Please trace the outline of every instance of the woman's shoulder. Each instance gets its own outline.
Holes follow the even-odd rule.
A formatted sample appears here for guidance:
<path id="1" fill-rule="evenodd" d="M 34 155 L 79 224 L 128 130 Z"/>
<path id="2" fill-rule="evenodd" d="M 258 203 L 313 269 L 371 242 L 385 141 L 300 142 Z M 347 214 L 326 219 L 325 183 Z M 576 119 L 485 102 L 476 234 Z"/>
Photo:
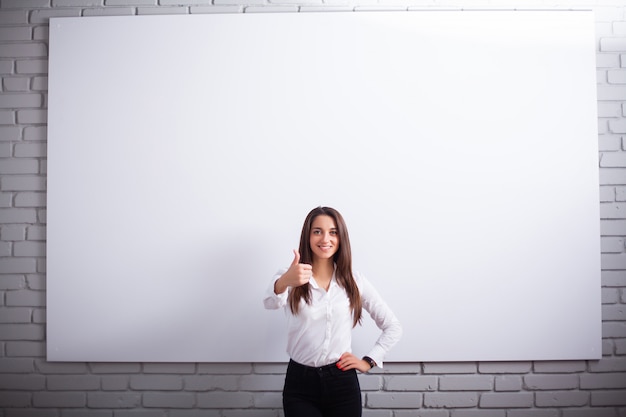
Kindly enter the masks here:
<path id="1" fill-rule="evenodd" d="M 369 282 L 365 276 L 364 274 L 357 270 L 354 270 L 353 272 L 353 276 L 355 281 L 359 287 L 366 284 L 369 284 Z"/>

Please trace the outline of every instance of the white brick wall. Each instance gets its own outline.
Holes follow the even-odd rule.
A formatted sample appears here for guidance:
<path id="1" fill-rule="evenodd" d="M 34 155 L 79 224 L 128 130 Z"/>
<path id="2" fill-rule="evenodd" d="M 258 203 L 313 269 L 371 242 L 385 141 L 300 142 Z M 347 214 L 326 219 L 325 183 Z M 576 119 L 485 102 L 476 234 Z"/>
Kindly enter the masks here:
<path id="1" fill-rule="evenodd" d="M 45 357 L 45 241 L 48 18 L 55 16 L 139 15 L 171 13 L 307 12 L 321 10 L 436 9 L 509 9 L 594 8 L 596 15 L 600 189 L 602 249 L 603 359 L 599 361 L 476 363 L 395 363 L 361 378 L 366 417 L 626 417 L 626 4 L 620 0 L 262 0 L 0 0 L 0 417 L 279 417 L 284 364 L 256 364 L 47 363 Z"/>

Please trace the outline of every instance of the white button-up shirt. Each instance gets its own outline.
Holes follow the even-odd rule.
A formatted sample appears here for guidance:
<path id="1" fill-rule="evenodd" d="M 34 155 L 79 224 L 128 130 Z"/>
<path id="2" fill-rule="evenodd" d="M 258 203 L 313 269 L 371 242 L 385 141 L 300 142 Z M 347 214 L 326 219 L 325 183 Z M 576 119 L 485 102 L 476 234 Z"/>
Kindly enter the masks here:
<path id="1" fill-rule="evenodd" d="M 288 295 L 291 288 L 278 295 L 274 293 L 274 282 L 288 270 L 283 268 L 274 276 L 268 289 L 264 302 L 265 308 L 270 309 L 284 308 L 288 322 L 288 333 L 287 352 L 291 359 L 301 364 L 314 367 L 327 365 L 336 362 L 344 352 L 351 352 L 351 336 L 353 321 L 348 297 L 344 289 L 339 286 L 333 274 L 328 291 L 320 287 L 312 276 L 309 282 L 311 286 L 312 301 L 310 305 L 301 299 L 299 315 L 293 315 L 288 305 Z M 354 275 L 362 300 L 363 307 L 370 315 L 382 333 L 371 350 L 367 353 L 382 369 L 384 356 L 400 338 L 402 333 L 402 328 L 397 318 L 369 281 L 356 272 Z"/>

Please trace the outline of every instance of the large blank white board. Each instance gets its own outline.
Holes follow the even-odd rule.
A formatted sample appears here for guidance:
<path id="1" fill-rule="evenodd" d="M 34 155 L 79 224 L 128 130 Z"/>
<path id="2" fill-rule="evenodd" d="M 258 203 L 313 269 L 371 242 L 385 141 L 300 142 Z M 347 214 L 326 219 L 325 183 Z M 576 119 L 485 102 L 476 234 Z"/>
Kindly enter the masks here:
<path id="1" fill-rule="evenodd" d="M 316 205 L 330 205 L 343 212 L 351 232 L 355 268 L 365 274 L 385 297 L 404 324 L 404 337 L 388 358 L 393 361 L 590 359 L 601 357 L 599 222 L 593 17 L 590 12 L 387 12 L 72 18 L 50 19 L 48 226 L 48 360 L 67 361 L 155 361 L 266 362 L 286 360 L 283 312 L 263 310 L 261 299 L 274 271 L 289 264 L 305 214 Z M 363 355 L 379 334 L 370 321 L 355 331 L 354 352 Z"/>

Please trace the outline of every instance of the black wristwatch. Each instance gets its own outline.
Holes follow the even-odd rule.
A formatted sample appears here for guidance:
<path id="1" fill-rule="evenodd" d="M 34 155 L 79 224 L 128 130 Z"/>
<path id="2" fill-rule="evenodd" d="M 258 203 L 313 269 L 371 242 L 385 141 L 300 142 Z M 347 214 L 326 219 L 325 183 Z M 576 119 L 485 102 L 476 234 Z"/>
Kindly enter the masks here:
<path id="1" fill-rule="evenodd" d="M 376 363 L 373 359 L 368 356 L 364 356 L 362 359 L 366 361 L 370 366 L 370 370 L 371 369 L 375 367 L 376 367 Z"/>

